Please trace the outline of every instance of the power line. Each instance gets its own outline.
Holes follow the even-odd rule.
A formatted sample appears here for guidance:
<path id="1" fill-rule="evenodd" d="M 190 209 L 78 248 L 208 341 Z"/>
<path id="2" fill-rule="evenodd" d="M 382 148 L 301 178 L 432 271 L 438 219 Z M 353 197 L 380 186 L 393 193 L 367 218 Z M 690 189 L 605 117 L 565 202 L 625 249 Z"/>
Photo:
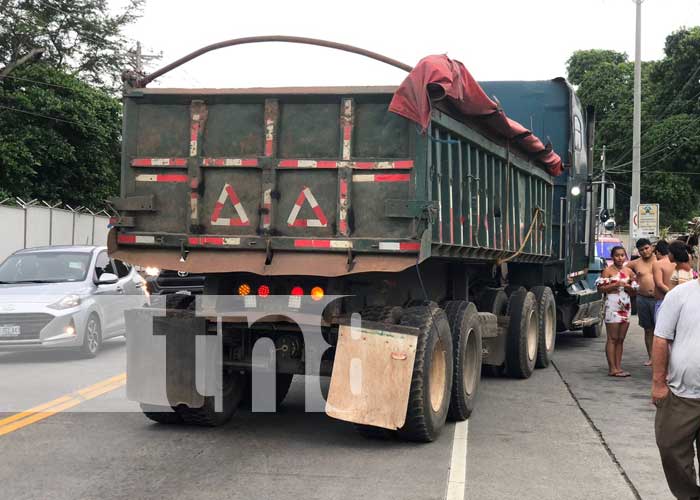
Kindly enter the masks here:
<path id="1" fill-rule="evenodd" d="M 79 122 L 71 120 L 60 118 L 20 109 L 12 107 L 6 106 L 0 104 L 0 109 L 4 109 L 34 116 L 66 123 L 77 125 L 86 128 L 95 130 L 99 130 L 98 128 L 89 126 Z"/>
<path id="2" fill-rule="evenodd" d="M 74 88 L 63 85 L 46 82 L 36 80 L 22 77 L 16 77 L 11 75 L 7 75 L 3 78 L 15 79 L 14 80 L 29 82 L 40 85 L 44 85 L 46 86 L 65 89 L 80 93 L 98 92 L 90 86 L 90 90 L 86 89 Z"/>

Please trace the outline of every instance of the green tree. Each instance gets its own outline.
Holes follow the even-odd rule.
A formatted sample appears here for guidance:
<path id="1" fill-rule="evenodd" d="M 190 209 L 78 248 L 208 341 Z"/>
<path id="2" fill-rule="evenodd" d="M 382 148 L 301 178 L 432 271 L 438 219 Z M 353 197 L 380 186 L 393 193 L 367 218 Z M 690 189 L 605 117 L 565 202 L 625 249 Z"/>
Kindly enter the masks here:
<path id="1" fill-rule="evenodd" d="M 124 10 L 117 14 L 110 13 L 107 0 L 0 0 L 0 11 L 3 20 L 0 26 L 0 68 L 20 59 L 35 49 L 43 49 L 42 59 L 54 67 L 74 74 L 87 82 L 115 90 L 119 88 L 121 72 L 129 66 L 130 57 L 127 51 L 130 42 L 122 33 L 122 28 L 137 19 L 140 14 L 143 0 L 130 0 Z"/>
<path id="2" fill-rule="evenodd" d="M 660 206 L 660 225 L 664 227 L 670 226 L 676 230 L 683 230 L 697 209 L 698 198 L 695 191 L 687 177 L 665 172 L 658 173 L 644 174 L 645 181 L 641 185 L 641 196 L 643 200 L 658 202 Z"/>
<path id="3" fill-rule="evenodd" d="M 574 52 L 567 62 L 567 73 L 569 81 L 575 85 L 579 85 L 582 81 L 588 71 L 601 67 L 603 65 L 609 65 L 613 67 L 623 63 L 627 62 L 628 58 L 627 54 L 609 50 L 592 49 L 590 50 L 580 50 Z"/>
<path id="4" fill-rule="evenodd" d="M 694 194 L 700 187 L 700 176 L 694 174 L 700 172 L 700 110 L 698 106 L 700 94 L 700 27 L 679 29 L 667 38 L 664 59 L 642 63 L 642 88 L 641 197 L 643 202 L 657 202 L 661 204 L 661 221 L 677 230 L 685 229 L 684 221 L 697 214 L 699 198 Z M 624 221 L 628 212 L 632 160 L 633 65 L 625 54 L 603 50 L 576 51 L 568 61 L 569 79 L 578 86 L 578 94 L 584 105 L 593 105 L 596 109 L 596 148 L 598 152 L 604 144 L 608 147 L 607 164 L 608 178 L 614 181 L 618 187 L 617 219 Z M 599 154 L 594 154 L 595 166 L 600 167 Z"/>
<path id="5" fill-rule="evenodd" d="M 6 79 L 0 83 L 0 185 L 4 195 L 17 196 L 98 208 L 103 207 L 105 198 L 118 194 L 121 114 L 120 102 L 103 90 L 97 89 L 81 81 L 75 76 L 41 62 L 22 66 L 16 69 L 12 79 Z"/>

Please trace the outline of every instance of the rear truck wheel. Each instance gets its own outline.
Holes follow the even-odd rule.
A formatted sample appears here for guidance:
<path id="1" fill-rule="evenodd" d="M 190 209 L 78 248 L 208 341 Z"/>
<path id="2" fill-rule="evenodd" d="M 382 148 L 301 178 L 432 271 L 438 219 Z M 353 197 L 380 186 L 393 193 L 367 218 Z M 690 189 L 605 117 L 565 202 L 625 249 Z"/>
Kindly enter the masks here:
<path id="1" fill-rule="evenodd" d="M 85 327 L 84 338 L 80 351 L 83 357 L 90 358 L 96 357 L 101 347 L 102 342 L 101 329 L 101 324 L 99 318 L 96 313 L 92 313 L 89 317 Z"/>
<path id="2" fill-rule="evenodd" d="M 509 297 L 514 293 L 524 288 L 525 287 L 523 287 L 519 285 L 507 285 L 504 290 L 507 296 Z"/>
<path id="3" fill-rule="evenodd" d="M 278 410 L 288 393 L 292 383 L 294 375 L 286 373 L 276 373 L 276 379 L 275 390 L 276 408 Z M 243 396 L 241 399 L 240 406 L 247 410 L 251 409 L 252 403 L 252 388 L 251 373 L 247 373 L 244 375 L 245 379 L 245 387 Z"/>
<path id="4" fill-rule="evenodd" d="M 545 368 L 549 366 L 555 349 L 556 333 L 556 305 L 553 292 L 550 287 L 542 286 L 536 286 L 531 289 L 536 298 L 538 310 L 538 342 L 536 364 L 536 368 Z"/>
<path id="5" fill-rule="evenodd" d="M 488 312 L 496 315 L 497 316 L 503 316 L 507 314 L 508 296 L 503 289 L 495 288 L 488 288 L 482 293 L 478 305 L 479 312 Z"/>
<path id="6" fill-rule="evenodd" d="M 390 324 L 399 324 L 403 310 L 400 306 L 369 306 L 362 310 L 361 314 L 362 320 L 378 322 Z"/>
<path id="7" fill-rule="evenodd" d="M 160 424 L 172 425 L 175 424 L 183 424 L 184 422 L 177 410 L 170 407 L 165 407 L 141 403 L 140 406 L 144 415 L 151 420 Z"/>
<path id="8" fill-rule="evenodd" d="M 238 407 L 243 395 L 245 387 L 245 375 L 237 371 L 228 371 L 223 374 L 222 407 L 222 412 L 217 412 L 215 408 L 215 398 L 211 396 L 204 397 L 204 404 L 199 408 L 193 408 L 183 405 L 177 406 L 177 412 L 185 423 L 190 425 L 205 426 L 213 427 L 222 425 L 230 420 Z"/>
<path id="9" fill-rule="evenodd" d="M 369 306 L 361 311 L 361 316 L 363 321 L 370 321 L 391 324 L 398 324 L 402 315 L 404 309 L 399 306 Z M 354 423 L 353 425 L 356 431 L 362 436 L 368 439 L 375 439 L 386 440 L 396 438 L 396 431 L 374 426 Z"/>
<path id="10" fill-rule="evenodd" d="M 453 365 L 452 340 L 449 323 L 443 310 L 437 307 L 434 303 L 411 307 L 404 310 L 400 325 L 418 328 L 420 332 L 417 341 L 416 352 L 405 423 L 398 431 L 400 437 L 410 441 L 429 442 L 435 440 L 444 426 L 447 416 L 452 385 Z"/>
<path id="11" fill-rule="evenodd" d="M 452 335 L 454 360 L 452 389 L 448 414 L 449 419 L 455 421 L 462 421 L 468 419 L 474 409 L 476 396 L 480 380 L 482 361 L 482 347 L 481 326 L 476 305 L 464 301 L 448 301 L 443 305 L 450 327 Z"/>
<path id="12" fill-rule="evenodd" d="M 509 311 L 510 319 L 506 341 L 506 372 L 509 376 L 517 378 L 526 378 L 530 377 L 534 369 L 537 357 L 538 337 L 538 312 L 536 296 L 523 288 L 512 293 L 509 300 Z"/>

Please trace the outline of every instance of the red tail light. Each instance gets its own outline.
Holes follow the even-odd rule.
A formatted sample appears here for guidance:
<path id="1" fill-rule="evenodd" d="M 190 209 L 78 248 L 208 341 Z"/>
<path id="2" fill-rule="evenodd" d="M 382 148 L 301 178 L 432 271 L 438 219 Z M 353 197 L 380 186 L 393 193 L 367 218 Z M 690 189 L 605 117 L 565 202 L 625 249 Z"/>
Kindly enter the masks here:
<path id="1" fill-rule="evenodd" d="M 270 290 L 269 286 L 265 285 L 261 285 L 258 289 L 257 294 L 261 297 L 268 297 L 270 294 Z"/>
<path id="2" fill-rule="evenodd" d="M 300 296 L 304 295 L 304 291 L 302 287 L 298 286 L 294 286 L 291 291 L 291 295 L 296 296 Z"/>

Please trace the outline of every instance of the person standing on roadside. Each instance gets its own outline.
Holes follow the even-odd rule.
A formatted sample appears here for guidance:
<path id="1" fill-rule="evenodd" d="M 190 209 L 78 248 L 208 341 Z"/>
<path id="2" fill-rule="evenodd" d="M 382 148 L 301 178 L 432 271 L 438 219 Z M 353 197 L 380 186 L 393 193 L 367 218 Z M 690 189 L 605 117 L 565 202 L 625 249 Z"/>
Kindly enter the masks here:
<path id="1" fill-rule="evenodd" d="M 652 269 L 655 287 L 655 296 L 656 300 L 654 314 L 654 320 L 655 320 L 662 302 L 671 285 L 671 277 L 677 266 L 669 260 L 669 243 L 664 240 L 660 240 L 656 243 L 654 252 L 656 256 L 656 261 L 652 264 Z M 651 351 L 653 340 L 653 330 L 652 335 L 648 335 L 645 329 L 645 343 L 649 359 L 644 366 L 651 366 Z"/>
<path id="2" fill-rule="evenodd" d="M 698 277 L 698 273 L 691 267 L 689 251 L 686 245 L 683 241 L 678 240 L 671 243 L 669 257 L 671 263 L 674 264 L 674 269 L 669 279 L 669 290 L 676 286 L 692 280 Z"/>
<path id="3" fill-rule="evenodd" d="M 659 312 L 652 349 L 652 402 L 656 407 L 655 436 L 668 486 L 677 499 L 700 499 L 700 489 L 696 477 L 694 442 L 700 450 L 700 309 L 700 281 L 693 280 L 677 286 L 667 293 Z"/>
<path id="4" fill-rule="evenodd" d="M 614 264 L 604 269 L 596 282 L 596 286 L 600 292 L 606 295 L 605 305 L 606 345 L 606 356 L 609 368 L 608 375 L 615 377 L 628 377 L 631 375 L 620 367 L 623 351 L 623 345 L 629 326 L 629 318 L 631 310 L 631 303 L 630 296 L 636 288 L 636 283 L 634 279 L 634 273 L 624 267 L 627 257 L 624 247 L 616 246 L 611 249 L 611 257 Z"/>
<path id="5" fill-rule="evenodd" d="M 648 239 L 642 238 L 637 241 L 636 245 L 640 258 L 632 261 L 627 264 L 628 268 L 634 271 L 639 286 L 636 299 L 636 306 L 639 324 L 644 330 L 645 344 L 651 347 L 654 331 L 654 318 L 656 307 L 656 297 L 655 292 L 656 288 L 653 271 L 653 266 L 656 260 L 651 243 Z"/>

